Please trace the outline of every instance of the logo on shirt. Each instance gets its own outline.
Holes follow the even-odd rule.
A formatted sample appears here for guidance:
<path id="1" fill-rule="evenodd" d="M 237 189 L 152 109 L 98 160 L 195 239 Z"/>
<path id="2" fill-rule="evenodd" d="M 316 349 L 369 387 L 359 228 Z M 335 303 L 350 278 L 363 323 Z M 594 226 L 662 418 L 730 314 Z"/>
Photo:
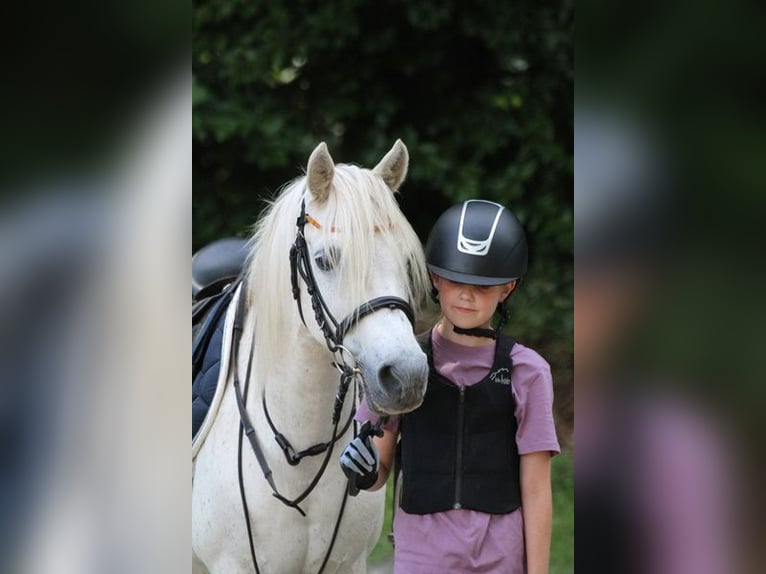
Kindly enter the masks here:
<path id="1" fill-rule="evenodd" d="M 492 382 L 504 385 L 509 385 L 511 381 L 510 376 L 510 372 L 508 368 L 501 368 L 491 373 L 489 377 Z"/>

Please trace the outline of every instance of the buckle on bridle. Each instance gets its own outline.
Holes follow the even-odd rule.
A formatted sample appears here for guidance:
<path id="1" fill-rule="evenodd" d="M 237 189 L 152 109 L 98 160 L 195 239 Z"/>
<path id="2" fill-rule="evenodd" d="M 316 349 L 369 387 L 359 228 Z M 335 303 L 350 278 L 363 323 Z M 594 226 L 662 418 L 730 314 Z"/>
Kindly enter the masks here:
<path id="1" fill-rule="evenodd" d="M 295 466 L 299 464 L 301 460 L 301 458 L 297 456 L 294 449 L 287 439 L 280 433 L 275 433 L 274 437 L 276 441 L 280 447 L 283 451 L 287 461 L 291 466 Z"/>

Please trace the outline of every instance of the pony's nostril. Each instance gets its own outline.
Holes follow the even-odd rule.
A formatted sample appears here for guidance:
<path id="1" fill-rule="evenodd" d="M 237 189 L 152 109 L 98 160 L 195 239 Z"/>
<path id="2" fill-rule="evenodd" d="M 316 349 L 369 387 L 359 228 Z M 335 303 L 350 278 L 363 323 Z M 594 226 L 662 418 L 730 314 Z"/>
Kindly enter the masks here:
<path id="1" fill-rule="evenodd" d="M 416 364 L 391 362 L 380 366 L 377 371 L 377 379 L 373 384 L 376 399 L 380 405 L 384 405 L 393 412 L 408 412 L 422 403 L 427 379 L 427 365 Z"/>
<path id="2" fill-rule="evenodd" d="M 396 374 L 392 365 L 383 365 L 378 372 L 378 378 L 381 388 L 387 393 L 394 393 L 400 390 L 402 383 L 400 379 Z"/>

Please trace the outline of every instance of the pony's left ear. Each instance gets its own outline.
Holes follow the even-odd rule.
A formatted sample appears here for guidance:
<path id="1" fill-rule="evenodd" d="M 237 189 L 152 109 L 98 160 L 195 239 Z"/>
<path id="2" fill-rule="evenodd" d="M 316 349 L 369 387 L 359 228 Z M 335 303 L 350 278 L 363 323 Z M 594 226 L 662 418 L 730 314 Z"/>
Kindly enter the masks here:
<path id="1" fill-rule="evenodd" d="M 407 148 L 401 139 L 397 139 L 390 151 L 383 157 L 373 170 L 373 172 L 380 176 L 391 190 L 396 192 L 404 180 L 408 171 L 409 157 Z"/>

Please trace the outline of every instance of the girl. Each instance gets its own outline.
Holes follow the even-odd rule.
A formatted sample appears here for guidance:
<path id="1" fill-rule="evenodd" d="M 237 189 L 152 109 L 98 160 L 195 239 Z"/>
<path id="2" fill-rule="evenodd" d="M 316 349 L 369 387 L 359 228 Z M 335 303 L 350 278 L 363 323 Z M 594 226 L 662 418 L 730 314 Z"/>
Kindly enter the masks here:
<path id="1" fill-rule="evenodd" d="M 550 477 L 551 455 L 560 452 L 552 416 L 552 382 L 549 364 L 537 353 L 501 333 L 508 318 L 506 302 L 527 269 L 527 246 L 523 229 L 513 214 L 501 205 L 483 200 L 469 200 L 448 209 L 438 218 L 426 244 L 426 258 L 442 316 L 433 328 L 417 337 L 429 359 L 429 381 L 423 404 L 413 412 L 388 418 L 381 437 L 358 436 L 344 450 L 339 461 L 356 488 L 375 490 L 385 486 L 399 442 L 402 477 L 402 496 L 394 520 L 395 574 L 434 574 L 478 572 L 539 574 L 548 572 L 552 508 Z M 364 401 L 355 417 L 360 421 L 377 421 L 376 415 Z M 493 314 L 499 314 L 498 327 L 492 328 Z"/>

